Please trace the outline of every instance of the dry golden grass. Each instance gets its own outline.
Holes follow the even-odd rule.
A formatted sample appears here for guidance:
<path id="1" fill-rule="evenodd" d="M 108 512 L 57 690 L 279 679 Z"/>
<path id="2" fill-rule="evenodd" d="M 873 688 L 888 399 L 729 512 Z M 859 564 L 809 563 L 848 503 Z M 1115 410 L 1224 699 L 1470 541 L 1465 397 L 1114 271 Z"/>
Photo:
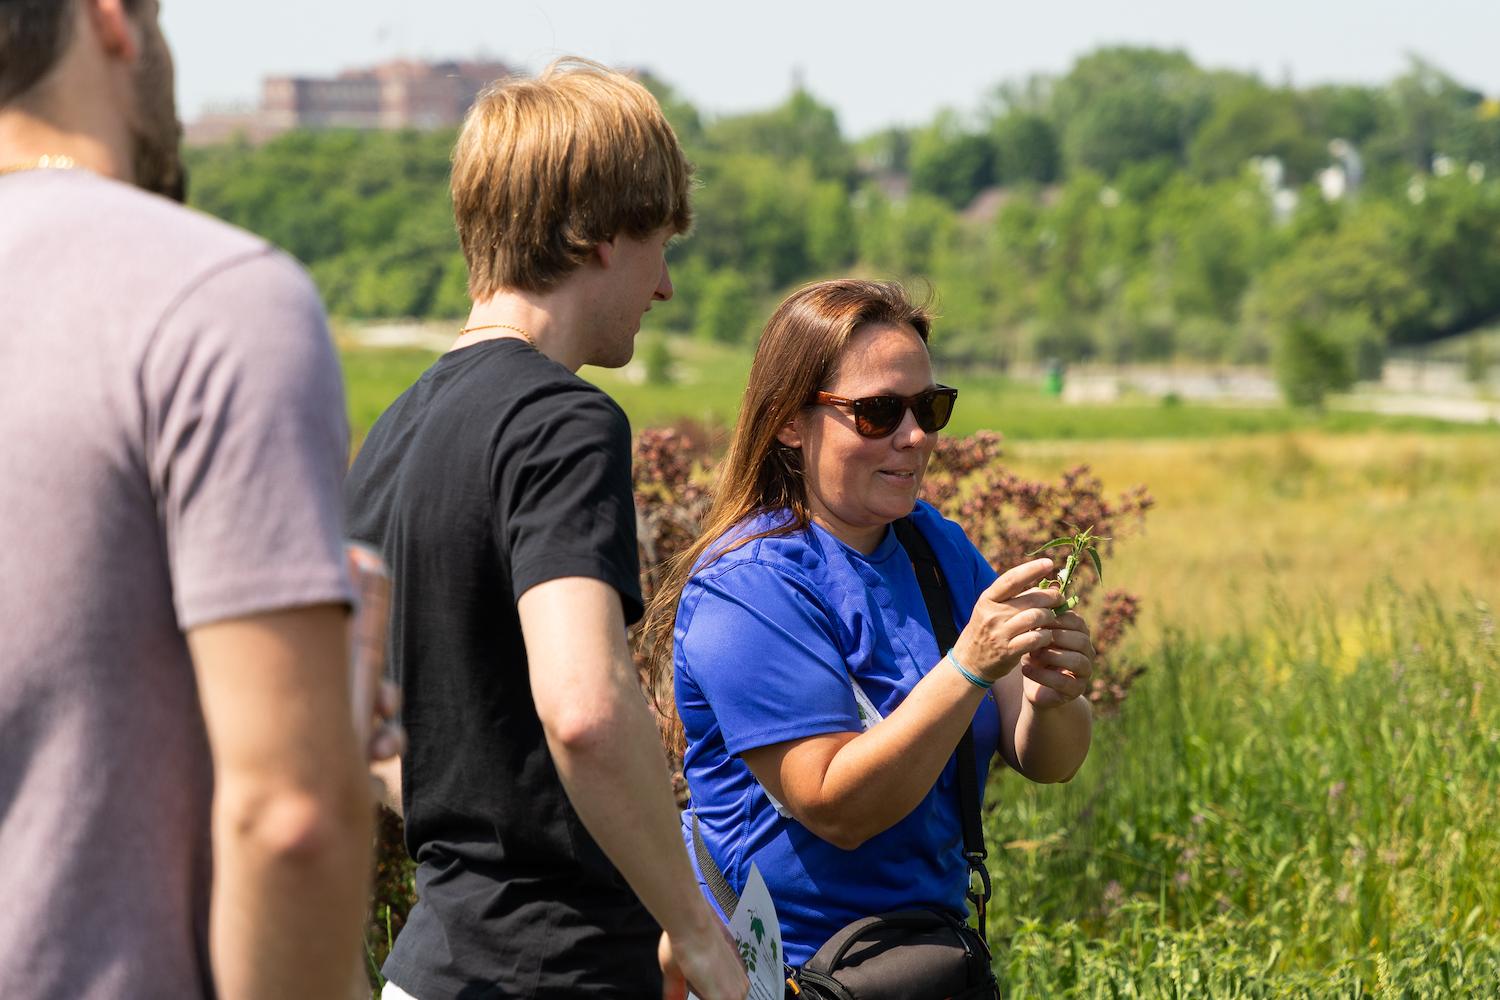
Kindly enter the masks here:
<path id="1" fill-rule="evenodd" d="M 1403 433 L 1336 435 L 1305 432 L 1285 435 L 1191 440 L 1018 443 L 1007 448 L 1006 460 L 1018 473 L 1053 479 L 1064 467 L 1088 463 L 1112 492 L 1143 482 L 1157 499 L 1142 532 L 1121 541 L 1106 565 L 1110 586 L 1131 590 L 1144 598 L 1143 632 L 1153 635 L 1166 625 L 1214 633 L 1241 626 L 1265 626 L 1277 593 L 1294 602 L 1318 602 L 1338 614 L 1360 608 L 1371 587 L 1393 580 L 1409 593 L 1429 585 L 1450 600 L 1466 589 L 1495 607 L 1500 602 L 1500 442 L 1491 434 L 1428 435 Z"/>

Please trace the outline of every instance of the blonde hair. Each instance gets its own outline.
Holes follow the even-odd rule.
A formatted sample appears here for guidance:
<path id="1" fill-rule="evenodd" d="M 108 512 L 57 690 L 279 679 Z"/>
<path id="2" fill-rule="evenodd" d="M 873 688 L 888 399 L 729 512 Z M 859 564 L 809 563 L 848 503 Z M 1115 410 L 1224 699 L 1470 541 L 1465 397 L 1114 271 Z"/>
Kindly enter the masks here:
<path id="1" fill-rule="evenodd" d="M 871 324 L 910 326 L 926 344 L 932 317 L 926 306 L 914 302 L 899 283 L 839 278 L 807 285 L 787 297 L 767 322 L 755 354 L 734 432 L 714 489 L 711 505 L 696 541 L 670 563 L 642 621 L 646 685 L 667 725 L 668 750 L 680 755 L 685 741 L 669 690 L 677 604 L 697 562 L 738 525 L 756 514 L 785 512 L 785 519 L 757 534 L 739 537 L 708 556 L 710 561 L 756 538 L 786 534 L 806 528 L 810 519 L 800 451 L 780 444 L 777 432 L 808 405 L 815 392 L 833 383 L 843 350 L 857 330 Z"/>
<path id="2" fill-rule="evenodd" d="M 692 224 L 689 197 L 691 169 L 656 99 L 640 83 L 595 62 L 567 56 L 552 63 L 535 79 L 512 78 L 499 81 L 482 93 L 468 113 L 454 151 L 452 192 L 456 225 L 469 270 L 469 295 L 476 301 L 490 298 L 504 287 L 544 293 L 577 268 L 598 244 L 623 234 L 640 239 L 665 226 L 682 233 Z"/>

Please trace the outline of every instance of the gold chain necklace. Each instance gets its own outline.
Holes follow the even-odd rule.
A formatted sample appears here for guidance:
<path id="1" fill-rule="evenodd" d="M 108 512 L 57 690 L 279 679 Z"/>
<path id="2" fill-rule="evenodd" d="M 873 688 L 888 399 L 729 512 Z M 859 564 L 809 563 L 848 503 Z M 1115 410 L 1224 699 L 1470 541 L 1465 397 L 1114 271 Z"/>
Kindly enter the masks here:
<path id="1" fill-rule="evenodd" d="M 31 160 L 0 166 L 0 175 L 36 170 L 71 170 L 77 167 L 76 160 L 70 156 L 59 154 L 46 154 Z"/>
<path id="2" fill-rule="evenodd" d="M 473 332 L 491 329 L 503 329 L 512 331 L 519 334 L 528 344 L 535 348 L 536 344 L 531 336 L 526 330 L 514 325 L 502 323 L 493 323 L 471 326 L 459 330 L 460 336 Z"/>

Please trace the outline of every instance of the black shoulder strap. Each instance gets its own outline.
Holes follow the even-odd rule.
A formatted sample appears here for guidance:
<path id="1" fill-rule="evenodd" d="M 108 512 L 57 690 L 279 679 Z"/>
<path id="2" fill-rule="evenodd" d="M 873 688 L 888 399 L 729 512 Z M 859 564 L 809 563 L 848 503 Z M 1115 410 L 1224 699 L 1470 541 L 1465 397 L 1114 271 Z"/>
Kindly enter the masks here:
<path id="1" fill-rule="evenodd" d="M 986 906 L 991 893 L 990 877 L 984 862 L 987 857 L 980 816 L 981 795 L 978 782 L 972 723 L 966 730 L 957 748 L 957 774 L 964 853 L 970 869 L 969 899 L 974 903 L 981 936 L 985 936 Z M 908 516 L 893 523 L 897 537 L 911 560 L 929 615 L 940 652 L 952 648 L 959 636 L 942 570 L 930 545 Z"/>
<path id="2" fill-rule="evenodd" d="M 958 786 L 965 858 L 970 868 L 970 883 L 967 896 L 974 904 L 981 937 L 986 937 L 986 906 L 991 894 L 990 876 L 984 863 L 987 857 L 980 817 L 980 794 L 972 724 L 966 729 L 957 749 Z M 894 522 L 894 528 L 913 565 L 940 649 L 950 649 L 959 637 L 941 568 L 929 544 L 908 517 Z M 701 872 L 716 901 L 726 917 L 732 916 L 740 900 L 708 850 L 700 832 L 695 812 L 691 820 L 695 855 Z"/>

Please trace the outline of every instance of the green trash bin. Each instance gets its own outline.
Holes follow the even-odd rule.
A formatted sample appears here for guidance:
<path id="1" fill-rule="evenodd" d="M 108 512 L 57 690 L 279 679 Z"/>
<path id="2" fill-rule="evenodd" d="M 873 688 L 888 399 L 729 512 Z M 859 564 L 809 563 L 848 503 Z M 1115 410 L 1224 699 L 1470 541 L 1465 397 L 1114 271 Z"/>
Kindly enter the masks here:
<path id="1" fill-rule="evenodd" d="M 1048 362 L 1044 379 L 1043 387 L 1046 394 L 1053 397 L 1061 397 L 1064 386 L 1064 365 L 1059 361 L 1053 360 Z"/>

